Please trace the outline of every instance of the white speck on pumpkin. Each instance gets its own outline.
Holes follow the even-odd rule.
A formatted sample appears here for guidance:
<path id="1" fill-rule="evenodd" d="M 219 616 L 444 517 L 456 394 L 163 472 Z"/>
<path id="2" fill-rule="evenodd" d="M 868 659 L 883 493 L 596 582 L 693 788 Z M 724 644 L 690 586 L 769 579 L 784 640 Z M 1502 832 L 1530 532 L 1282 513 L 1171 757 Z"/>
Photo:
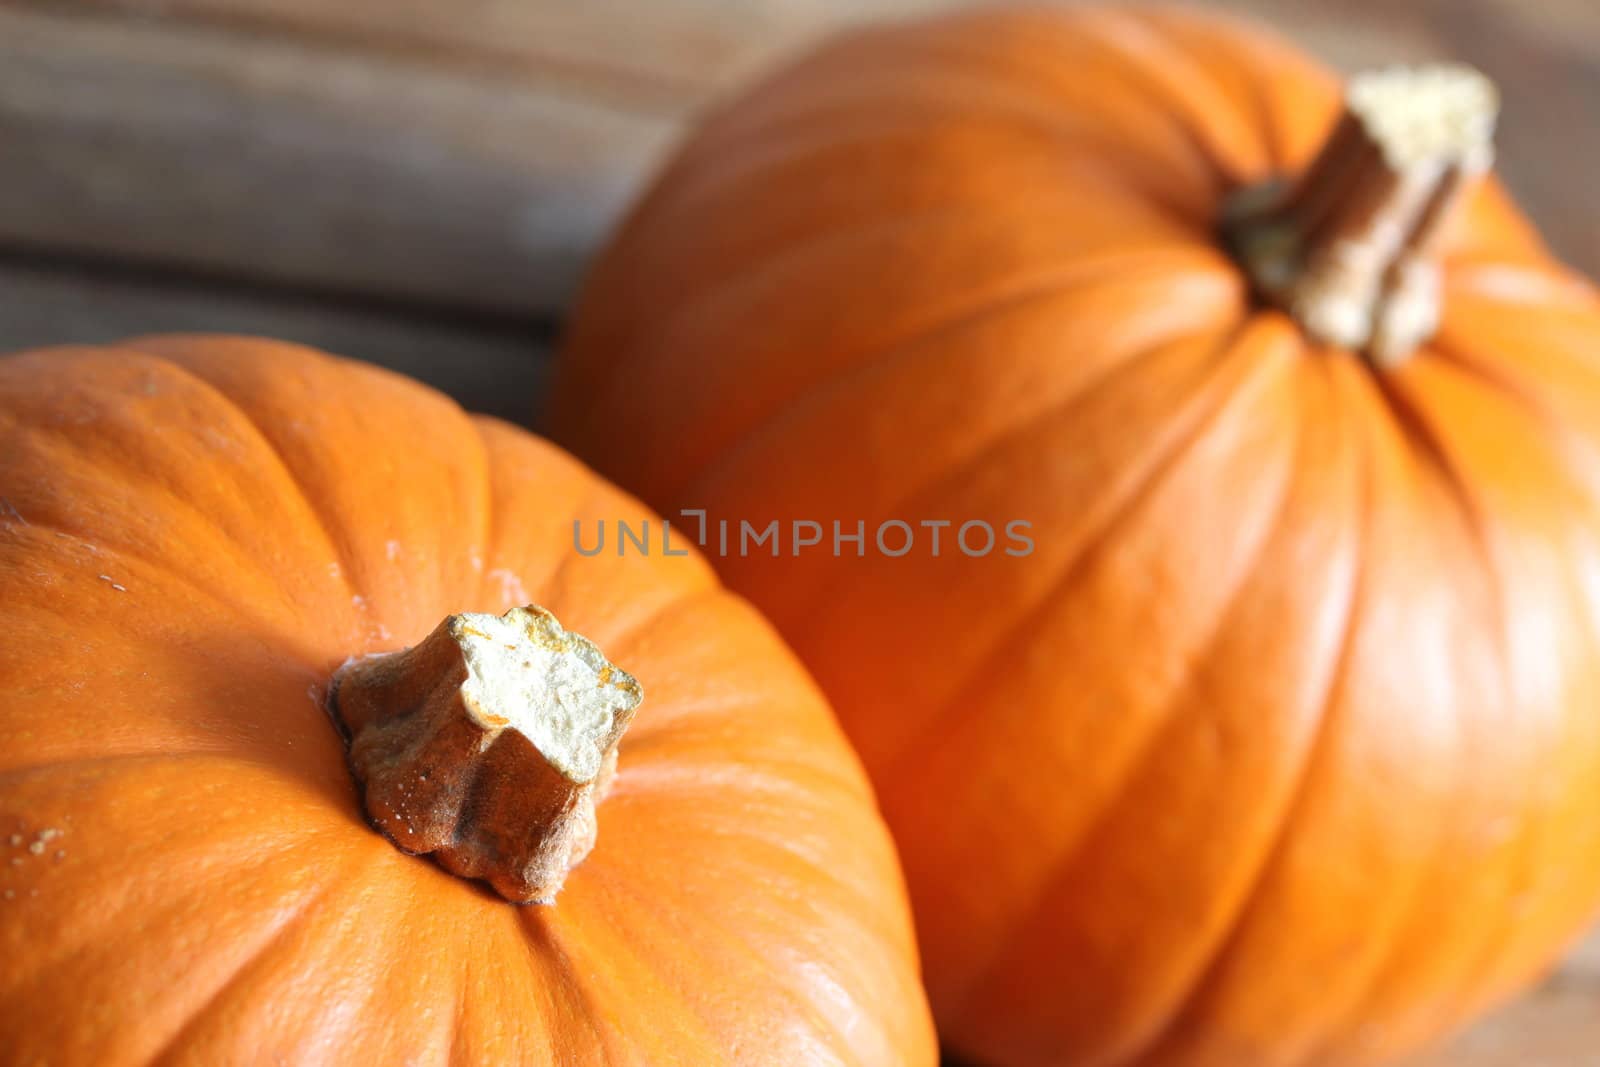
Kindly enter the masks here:
<path id="1" fill-rule="evenodd" d="M 531 601 L 519 575 L 508 569 L 498 568 L 488 572 L 487 578 L 498 582 L 501 599 L 508 606 L 522 606 Z"/>
<path id="2" fill-rule="evenodd" d="M 395 561 L 399 556 L 401 552 L 401 545 L 399 541 L 391 539 L 386 542 L 386 556 L 389 561 Z"/>

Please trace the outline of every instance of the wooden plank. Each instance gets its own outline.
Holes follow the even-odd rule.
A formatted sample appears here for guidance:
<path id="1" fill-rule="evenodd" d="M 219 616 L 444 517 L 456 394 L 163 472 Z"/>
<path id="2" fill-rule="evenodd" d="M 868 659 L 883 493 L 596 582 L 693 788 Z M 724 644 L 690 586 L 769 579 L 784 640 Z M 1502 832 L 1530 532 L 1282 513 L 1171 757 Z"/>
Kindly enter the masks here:
<path id="1" fill-rule="evenodd" d="M 875 0 L 850 6 L 831 0 L 678 0 L 668 3 L 472 0 L 446 6 L 417 0 L 170 0 L 155 3 L 114 0 L 0 1 L 0 136 L 8 178 L 0 204 L 0 244 L 216 272 L 231 277 L 412 299 L 449 307 L 524 313 L 561 307 L 593 246 L 688 116 L 715 89 L 838 23 L 952 0 Z"/>
<path id="2" fill-rule="evenodd" d="M 242 29 L 344 42 L 362 49 L 399 49 L 431 58 L 515 66 L 551 78 L 566 77 L 590 90 L 609 82 L 613 90 L 650 107 L 677 110 L 768 65 L 778 57 L 840 27 L 870 19 L 902 16 L 955 5 L 961 0 L 753 0 L 455 0 L 447 5 L 430 0 L 131 0 L 49 0 L 51 8 L 150 13 Z"/>
<path id="3" fill-rule="evenodd" d="M 670 134 L 669 123 L 534 83 L 282 40 L 256 39 L 201 27 L 0 8 L 0 143 L 6 175 L 0 202 L 0 244 L 212 271 L 232 277 L 524 314 L 560 304 L 591 245 Z"/>
<path id="4" fill-rule="evenodd" d="M 353 306 L 315 297 L 262 293 L 177 279 L 151 280 L 115 271 L 87 271 L 0 261 L 0 353 L 62 343 L 104 343 L 142 334 L 181 331 L 222 332 L 266 335 L 373 362 L 420 379 L 454 396 L 465 408 L 528 424 L 549 368 L 549 332 L 530 324 L 453 321 L 392 308 Z"/>
<path id="5" fill-rule="evenodd" d="M 0 204 L 0 245 L 212 272 L 231 277 L 515 314 L 560 309 L 594 245 L 673 137 L 705 99 L 832 27 L 866 17 L 945 6 L 961 0 L 681 0 L 464 0 L 446 6 L 417 0 L 0 0 L 0 142 L 7 178 Z M 1280 0 L 1217 0 L 1221 5 L 1270 21 L 1345 68 L 1450 55 L 1480 64 L 1501 81 L 1508 102 L 1501 166 L 1560 252 L 1590 273 L 1600 273 L 1600 216 L 1589 210 L 1589 175 L 1600 169 L 1600 129 L 1585 117 L 1600 112 L 1600 66 L 1586 57 L 1600 42 L 1600 4 L 1560 0 L 1531 9 L 1515 0 Z"/>

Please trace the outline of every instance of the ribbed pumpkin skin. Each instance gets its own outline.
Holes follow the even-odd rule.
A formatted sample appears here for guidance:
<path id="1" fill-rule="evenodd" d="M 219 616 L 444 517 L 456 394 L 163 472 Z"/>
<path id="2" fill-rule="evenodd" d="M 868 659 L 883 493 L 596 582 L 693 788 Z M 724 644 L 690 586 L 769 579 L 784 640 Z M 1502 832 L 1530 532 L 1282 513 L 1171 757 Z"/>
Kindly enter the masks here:
<path id="1" fill-rule="evenodd" d="M 936 1020 L 953 1046 L 996 1064 L 1259 1066 L 1374 1063 L 1421 1044 L 1526 983 L 1594 912 L 1600 874 L 1600 300 L 1554 262 L 1493 182 L 1467 203 L 1448 242 L 1443 330 L 1394 373 L 1378 374 L 1353 353 L 1312 347 L 1284 314 L 1257 309 L 1214 229 L 1226 192 L 1306 163 L 1339 106 L 1334 79 L 1274 37 L 1197 13 L 1080 9 L 968 13 L 841 38 L 709 117 L 637 208 L 594 271 L 575 317 L 551 410 L 557 437 L 666 513 L 688 507 L 759 528 L 771 518 L 854 522 L 1029 519 L 1037 549 L 1025 558 L 930 552 L 926 531 L 910 556 L 752 553 L 715 560 L 729 584 L 767 612 L 822 683 L 868 767 L 906 865 Z"/>
<path id="2" fill-rule="evenodd" d="M 936 1061 L 899 871 L 864 776 L 813 685 L 757 614 L 719 586 L 701 557 L 581 556 L 573 550 L 573 519 L 639 522 L 647 513 L 555 448 L 505 424 L 468 417 L 441 395 L 389 373 L 268 341 L 166 337 L 104 349 L 57 349 L 0 360 L 0 854 L 0 1061 L 20 1064 L 295 1063 L 930 1065 Z M 324 701 L 327 678 L 347 657 L 414 643 L 451 611 L 499 611 L 532 599 L 595 640 L 643 681 L 647 701 L 623 742 L 614 791 L 599 807 L 599 842 L 551 907 L 518 907 L 397 849 L 366 824 Z"/>

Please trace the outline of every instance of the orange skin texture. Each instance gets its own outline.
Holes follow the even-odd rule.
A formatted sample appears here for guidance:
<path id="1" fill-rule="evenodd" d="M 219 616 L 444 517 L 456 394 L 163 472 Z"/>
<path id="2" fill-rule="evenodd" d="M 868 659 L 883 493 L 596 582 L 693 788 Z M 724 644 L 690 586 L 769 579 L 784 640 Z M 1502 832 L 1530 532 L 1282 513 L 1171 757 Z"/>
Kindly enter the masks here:
<path id="1" fill-rule="evenodd" d="M 872 777 L 906 867 L 935 1019 L 952 1047 L 1001 1065 L 1273 1067 L 1383 1062 L 1444 1033 L 1531 981 L 1594 912 L 1600 889 L 1600 307 L 1592 287 L 1556 264 L 1493 180 L 1465 203 L 1444 242 L 1444 318 L 1438 337 L 1392 374 L 1308 341 L 1283 313 L 1258 307 L 1214 231 L 1227 192 L 1304 167 L 1340 106 L 1333 76 L 1254 27 L 1193 12 L 1084 8 L 965 13 L 841 37 L 707 118 L 633 212 L 593 272 L 572 326 L 550 411 L 557 438 L 664 512 L 705 507 L 713 520 L 945 520 L 1032 521 L 1033 554 L 976 558 L 919 547 L 902 559 L 818 551 L 715 559 L 726 581 L 768 613 L 827 691 Z"/>
<path id="2" fill-rule="evenodd" d="M 936 1059 L 900 872 L 864 775 L 815 687 L 758 614 L 720 586 L 702 558 L 575 553 L 572 520 L 639 523 L 649 513 L 556 448 L 504 423 L 466 416 L 444 396 L 391 373 L 265 340 L 189 337 L 36 352 L 0 360 L 0 827 L 0 1059 L 7 1063 L 561 1064 L 820 1064 L 929 1067 Z M 599 843 L 551 906 L 518 907 L 395 847 L 367 825 L 324 703 L 326 680 L 347 657 L 414 643 L 451 611 L 498 611 L 532 600 L 591 638 L 640 679 L 648 696 L 622 746 L 614 787 L 599 809 Z"/>

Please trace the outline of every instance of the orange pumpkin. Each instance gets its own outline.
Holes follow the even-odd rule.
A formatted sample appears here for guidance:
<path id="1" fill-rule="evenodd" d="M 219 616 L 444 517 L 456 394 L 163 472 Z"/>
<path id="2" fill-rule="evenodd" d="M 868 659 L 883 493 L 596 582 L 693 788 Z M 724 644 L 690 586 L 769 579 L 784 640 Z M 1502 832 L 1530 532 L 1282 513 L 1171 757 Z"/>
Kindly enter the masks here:
<path id="1" fill-rule="evenodd" d="M 694 556 L 584 556 L 574 551 L 573 521 L 641 524 L 645 511 L 553 447 L 393 374 L 265 340 L 189 337 L 37 352 L 0 360 L 0 856 L 0 1057 L 12 1063 L 200 1063 L 790 1064 L 932 1065 L 935 1057 L 900 874 L 866 781 L 820 696 L 768 627 Z M 521 908 L 443 868 L 477 874 L 507 896 L 556 900 Z M 329 703 L 351 736 L 349 763 L 365 786 L 366 816 Z M 460 611 L 500 613 L 535 599 L 550 610 L 462 617 Z M 627 666 L 623 674 L 556 617 Z"/>
<path id="2" fill-rule="evenodd" d="M 998 1064 L 1290 1065 L 1375 1063 L 1419 1045 L 1529 982 L 1595 910 L 1600 874 L 1600 299 L 1552 259 L 1494 180 L 1473 181 L 1488 164 L 1493 88 L 1463 70 L 1384 74 L 1353 83 L 1343 119 L 1335 79 L 1272 36 L 1197 12 L 1076 7 L 1062 10 L 987 10 L 868 30 L 836 40 L 710 116 L 636 208 L 594 270 L 572 324 L 552 407 L 557 437 L 669 515 L 690 508 L 727 582 L 767 612 L 823 685 L 869 769 L 906 866 L 935 1016 L 952 1045 Z"/>

